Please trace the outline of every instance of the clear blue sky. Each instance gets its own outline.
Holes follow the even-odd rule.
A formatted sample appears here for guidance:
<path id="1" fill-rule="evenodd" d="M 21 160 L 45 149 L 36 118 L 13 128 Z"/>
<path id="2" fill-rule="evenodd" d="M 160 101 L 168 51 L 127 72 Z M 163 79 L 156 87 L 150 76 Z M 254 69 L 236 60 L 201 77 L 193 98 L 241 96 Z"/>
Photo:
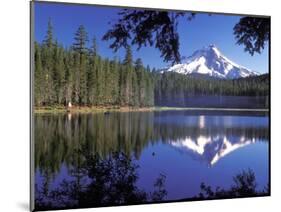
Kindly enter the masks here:
<path id="1" fill-rule="evenodd" d="M 35 2 L 35 40 L 41 43 L 46 34 L 48 19 L 51 18 L 53 25 L 55 38 L 66 47 L 72 46 L 74 34 L 79 25 L 83 24 L 88 32 L 89 39 L 90 41 L 94 35 L 97 39 L 99 52 L 102 56 L 111 58 L 115 57 L 123 59 L 124 55 L 124 50 L 122 49 L 115 53 L 109 48 L 109 43 L 100 39 L 110 27 L 109 22 L 117 21 L 119 8 L 84 5 L 63 4 L 51 3 L 43 3 Z M 194 51 L 210 44 L 215 44 L 223 54 L 233 61 L 241 65 L 261 73 L 268 73 L 268 46 L 263 50 L 262 54 L 256 54 L 252 56 L 243 51 L 243 46 L 236 45 L 233 33 L 233 27 L 239 20 L 240 16 L 210 15 L 200 13 L 191 22 L 187 22 L 186 19 L 180 19 L 178 28 L 180 39 L 180 50 L 181 56 L 190 56 Z M 145 65 L 150 65 L 150 67 L 161 68 L 165 67 L 169 64 L 163 62 L 159 51 L 153 47 L 147 47 L 141 48 L 138 52 L 133 46 L 133 56 L 135 59 L 140 57 Z"/>

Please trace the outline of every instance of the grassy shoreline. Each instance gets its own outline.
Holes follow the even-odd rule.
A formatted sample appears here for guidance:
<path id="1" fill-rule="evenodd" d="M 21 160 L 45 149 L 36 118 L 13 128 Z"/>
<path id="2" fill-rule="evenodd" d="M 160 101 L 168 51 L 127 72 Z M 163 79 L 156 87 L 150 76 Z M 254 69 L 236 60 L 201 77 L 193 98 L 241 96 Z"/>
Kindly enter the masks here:
<path id="1" fill-rule="evenodd" d="M 181 110 L 187 110 L 191 111 L 192 110 L 196 111 L 200 110 L 209 111 L 248 111 L 267 112 L 270 110 L 267 108 L 255 108 L 257 109 L 249 108 L 216 108 L 184 107 L 132 107 L 98 107 L 94 106 L 90 107 L 86 106 L 83 106 L 79 107 L 74 107 L 69 110 L 68 110 L 64 107 L 34 107 L 34 113 L 91 113 L 108 112 L 106 111 L 113 112 L 141 112 L 158 111 Z"/>

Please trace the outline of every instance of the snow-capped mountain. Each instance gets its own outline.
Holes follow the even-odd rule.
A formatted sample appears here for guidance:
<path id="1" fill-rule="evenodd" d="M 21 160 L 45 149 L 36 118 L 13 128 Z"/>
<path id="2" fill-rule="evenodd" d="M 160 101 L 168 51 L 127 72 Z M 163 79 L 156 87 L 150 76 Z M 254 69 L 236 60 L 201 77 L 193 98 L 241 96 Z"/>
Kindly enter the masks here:
<path id="1" fill-rule="evenodd" d="M 210 77 L 214 77 L 224 79 L 233 79 L 242 78 L 246 77 L 259 75 L 258 73 L 248 69 L 233 62 L 223 55 L 218 49 L 215 45 L 210 45 L 199 50 L 195 51 L 192 56 L 186 58 L 186 60 L 182 63 L 174 65 L 166 69 L 161 72 L 176 72 L 182 74 L 189 75 L 187 74 L 196 75 L 204 75 Z"/>

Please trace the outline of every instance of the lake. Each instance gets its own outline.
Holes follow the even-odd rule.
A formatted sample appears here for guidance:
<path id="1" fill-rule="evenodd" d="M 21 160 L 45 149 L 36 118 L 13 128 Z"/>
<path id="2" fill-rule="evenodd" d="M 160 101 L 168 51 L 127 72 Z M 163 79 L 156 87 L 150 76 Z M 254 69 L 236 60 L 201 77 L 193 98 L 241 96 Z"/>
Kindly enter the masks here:
<path id="1" fill-rule="evenodd" d="M 250 170 L 254 173 L 258 191 L 263 189 L 269 184 L 269 120 L 268 113 L 255 112 L 167 111 L 158 112 L 112 112 L 108 114 L 99 113 L 93 114 L 35 114 L 35 180 L 36 188 L 35 197 L 38 208 L 68 208 L 106 205 L 109 201 L 113 205 L 135 203 L 137 198 L 143 198 L 141 202 L 191 199 L 199 194 L 201 182 L 214 188 L 219 187 L 229 189 L 233 184 L 233 177 L 244 171 Z M 91 205 L 92 198 L 101 200 Z"/>
<path id="2" fill-rule="evenodd" d="M 207 107 L 218 108 L 268 108 L 269 104 L 269 97 L 267 96 L 234 96 L 212 95 L 207 95 L 209 96 L 201 95 L 193 95 L 195 96 L 177 97 L 173 99 L 169 98 L 161 97 L 161 99 L 156 98 L 154 103 L 158 106 L 177 107 L 197 107 L 204 108 L 202 107 L 209 108 Z"/>

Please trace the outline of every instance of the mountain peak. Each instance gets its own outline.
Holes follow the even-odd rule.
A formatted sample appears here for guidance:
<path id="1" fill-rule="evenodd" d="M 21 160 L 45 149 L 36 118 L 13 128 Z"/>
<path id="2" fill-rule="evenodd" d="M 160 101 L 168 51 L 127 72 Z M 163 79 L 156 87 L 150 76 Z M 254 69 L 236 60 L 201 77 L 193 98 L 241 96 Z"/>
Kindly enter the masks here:
<path id="1" fill-rule="evenodd" d="M 211 44 L 207 46 L 207 49 L 212 50 L 218 50 L 218 49 L 215 44 Z"/>
<path id="2" fill-rule="evenodd" d="M 216 57 L 220 57 L 221 53 L 217 47 L 213 44 L 210 44 L 206 49 L 205 47 L 206 50 L 210 52 L 210 53 L 215 55 Z"/>
<path id="3" fill-rule="evenodd" d="M 217 52 L 215 53 L 220 53 L 219 49 L 215 46 L 217 45 L 211 44 L 208 46 L 208 49 L 211 51 Z"/>
<path id="4" fill-rule="evenodd" d="M 189 58 L 188 56 L 184 63 L 177 64 L 167 69 L 166 71 L 170 71 L 179 73 L 187 75 L 192 74 L 197 74 L 212 77 L 224 79 L 232 79 L 241 78 L 245 77 L 258 75 L 258 73 L 252 71 L 233 62 L 223 55 L 215 44 L 210 44 L 210 45 L 194 52 Z"/>
<path id="5" fill-rule="evenodd" d="M 209 48 L 216 48 L 216 45 L 214 44 L 209 44 Z"/>

